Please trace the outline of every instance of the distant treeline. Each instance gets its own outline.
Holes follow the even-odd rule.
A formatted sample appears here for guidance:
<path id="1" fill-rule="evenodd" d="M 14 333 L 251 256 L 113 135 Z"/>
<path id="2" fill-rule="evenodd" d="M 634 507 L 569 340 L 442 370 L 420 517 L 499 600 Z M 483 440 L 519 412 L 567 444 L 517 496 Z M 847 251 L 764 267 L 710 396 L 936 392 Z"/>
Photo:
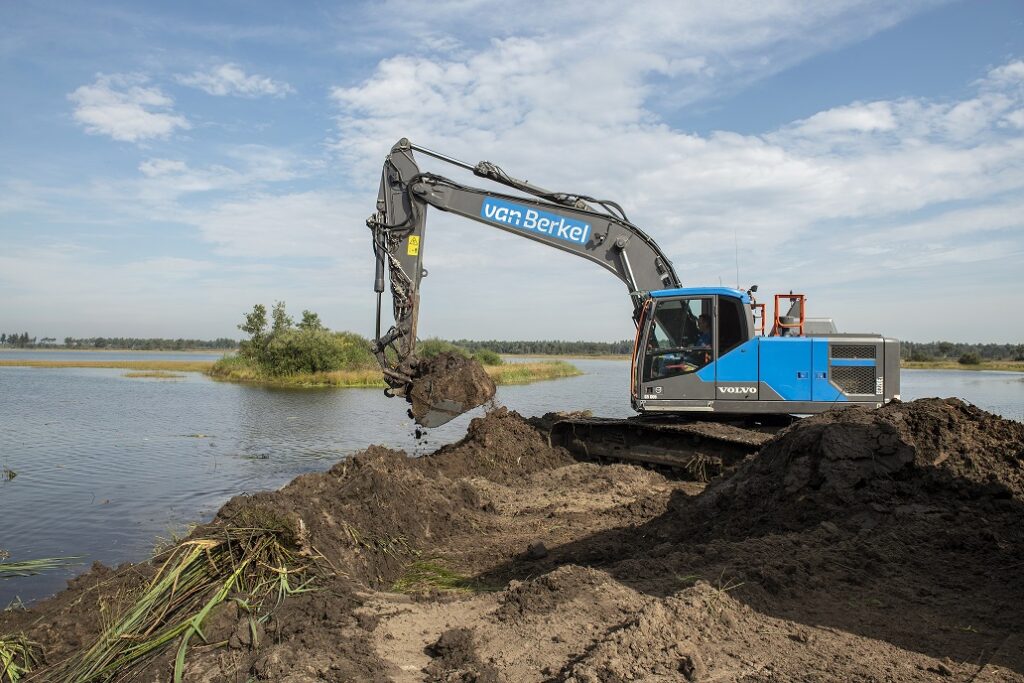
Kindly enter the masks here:
<path id="1" fill-rule="evenodd" d="M 455 345 L 465 348 L 471 352 L 486 350 L 502 354 L 548 354 L 584 356 L 591 355 L 631 354 L 633 345 L 633 340 L 627 340 L 612 342 L 565 341 L 557 340 L 527 341 L 501 341 L 497 340 L 475 341 L 462 339 L 451 341 Z"/>
<path id="2" fill-rule="evenodd" d="M 107 338 L 103 337 L 83 338 L 66 337 L 63 341 L 63 348 L 82 349 L 142 350 L 152 351 L 206 349 L 219 350 L 232 350 L 238 348 L 238 341 L 227 338 L 220 338 L 213 340 L 149 338 Z M 38 338 L 25 333 L 0 333 L 0 345 L 9 348 L 53 348 L 59 346 L 55 337 Z"/>
<path id="3" fill-rule="evenodd" d="M 966 357 L 975 357 L 982 361 L 1024 361 L 1024 344 L 974 344 L 939 341 L 923 343 L 903 341 L 901 345 L 901 355 L 903 359 L 913 361 L 952 360 L 962 359 Z"/>
<path id="4" fill-rule="evenodd" d="M 29 348 L 37 345 L 37 338 L 34 336 L 30 337 L 26 331 L 22 333 L 0 333 L 0 345 L 12 348 Z M 39 341 L 40 344 L 46 345 L 55 343 L 56 339 L 46 337 Z"/>
<path id="5" fill-rule="evenodd" d="M 230 350 L 238 348 L 238 341 L 228 338 L 220 338 L 212 340 L 188 339 L 140 338 L 106 338 L 102 337 L 86 338 L 76 338 L 66 337 L 63 344 L 69 348 L 92 349 L 141 350 L 157 351 L 162 350 L 182 350 L 199 349 Z"/>
<path id="6" fill-rule="evenodd" d="M 502 354 L 540 354 L 584 356 L 593 355 L 629 355 L 632 351 L 633 340 L 602 342 L 549 340 L 528 341 L 475 340 L 458 339 L 450 342 L 471 352 L 490 351 Z M 902 359 L 915 361 L 956 360 L 970 354 L 984 361 L 1024 361 L 1024 344 L 978 344 L 937 341 L 924 343 L 903 341 L 901 345 Z M 65 337 L 63 347 L 77 349 L 139 350 L 158 351 L 202 349 L 219 350 L 236 350 L 239 345 L 235 339 L 221 338 L 212 340 L 184 339 L 105 337 L 79 338 Z M 23 333 L 0 333 L 0 347 L 13 348 L 51 348 L 59 346 L 56 338 L 48 337 L 39 338 Z"/>

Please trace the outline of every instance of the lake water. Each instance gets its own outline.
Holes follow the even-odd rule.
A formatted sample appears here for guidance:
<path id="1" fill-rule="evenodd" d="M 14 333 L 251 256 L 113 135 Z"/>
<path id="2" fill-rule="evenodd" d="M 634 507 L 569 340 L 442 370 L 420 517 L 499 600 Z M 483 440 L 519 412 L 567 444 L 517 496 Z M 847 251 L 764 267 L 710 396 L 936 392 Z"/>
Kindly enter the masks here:
<path id="1" fill-rule="evenodd" d="M 61 589 L 66 579 L 93 561 L 115 564 L 147 558 L 160 538 L 183 532 L 190 522 L 208 520 L 225 500 L 237 494 L 279 487 L 299 474 L 326 469 L 334 462 L 375 443 L 421 454 L 463 437 L 469 420 L 483 412 L 481 408 L 431 432 L 425 441 L 417 441 L 403 401 L 386 397 L 380 389 L 299 389 L 267 388 L 216 382 L 193 372 L 178 380 L 133 379 L 114 369 L 0 367 L 0 467 L 17 473 L 13 480 L 0 480 L 0 545 L 14 560 L 72 555 L 81 557 L 82 566 L 30 578 L 0 579 L 0 609 L 17 597 L 27 602 Z M 584 359 L 572 361 L 587 374 L 580 377 L 498 389 L 497 401 L 528 416 L 554 410 L 589 409 L 599 416 L 628 417 L 628 362 Z M 903 371 L 903 400 L 927 396 L 958 396 L 987 409 L 1017 420 L 1024 418 L 1024 373 Z M 87 355 L 92 359 L 200 359 L 221 354 L 111 353 Z M 36 352 L 37 357 L 53 359 L 78 352 Z M 15 352 L 22 359 L 31 353 Z"/>

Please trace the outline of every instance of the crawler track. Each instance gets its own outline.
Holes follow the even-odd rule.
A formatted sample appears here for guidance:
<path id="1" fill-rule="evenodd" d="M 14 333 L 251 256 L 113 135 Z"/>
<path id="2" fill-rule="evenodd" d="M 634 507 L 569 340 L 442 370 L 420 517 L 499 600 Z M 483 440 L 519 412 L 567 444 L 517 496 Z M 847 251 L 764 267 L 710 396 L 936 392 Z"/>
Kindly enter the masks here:
<path id="1" fill-rule="evenodd" d="M 646 417 L 619 419 L 569 416 L 549 421 L 549 438 L 552 445 L 564 447 L 578 457 L 587 460 L 628 462 L 672 469 L 682 476 L 699 481 L 707 481 L 757 451 L 783 427 L 783 423 L 747 427 L 731 422 L 697 420 L 669 420 Z"/>

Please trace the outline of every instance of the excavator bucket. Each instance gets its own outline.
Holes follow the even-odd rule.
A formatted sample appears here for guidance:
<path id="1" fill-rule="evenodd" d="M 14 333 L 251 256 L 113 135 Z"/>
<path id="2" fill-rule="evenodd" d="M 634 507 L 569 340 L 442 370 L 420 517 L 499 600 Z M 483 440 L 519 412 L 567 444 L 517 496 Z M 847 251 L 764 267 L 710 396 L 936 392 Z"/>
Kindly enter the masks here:
<path id="1" fill-rule="evenodd" d="M 410 414 L 417 423 L 428 428 L 440 426 L 460 415 L 492 399 L 496 390 L 494 383 L 479 362 L 454 353 L 443 353 L 431 359 L 424 359 L 419 362 L 412 380 L 406 391 L 406 398 L 411 403 Z"/>

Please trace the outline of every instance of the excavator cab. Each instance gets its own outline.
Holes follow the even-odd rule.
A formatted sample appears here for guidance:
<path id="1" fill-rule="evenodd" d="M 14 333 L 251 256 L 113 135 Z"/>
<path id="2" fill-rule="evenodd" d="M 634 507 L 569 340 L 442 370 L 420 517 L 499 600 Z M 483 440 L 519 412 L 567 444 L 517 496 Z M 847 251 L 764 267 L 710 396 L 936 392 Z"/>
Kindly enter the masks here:
<path id="1" fill-rule="evenodd" d="M 650 303 L 644 308 L 639 325 L 637 360 L 634 369 L 634 387 L 641 388 L 633 402 L 674 400 L 708 401 L 716 398 L 715 361 L 754 336 L 749 294 L 726 288 L 684 288 L 652 292 Z"/>
<path id="2" fill-rule="evenodd" d="M 805 319 L 803 295 L 779 295 L 776 299 L 776 323 L 768 336 L 763 335 L 763 307 L 752 300 L 750 293 L 722 286 L 654 290 L 640 311 L 632 372 L 632 405 L 640 413 L 697 412 L 806 414 L 820 412 L 838 404 L 862 403 L 876 407 L 899 395 L 899 342 L 873 334 L 838 334 L 832 324 L 809 337 L 811 319 Z M 785 313 L 781 313 L 782 302 L 793 302 Z"/>

